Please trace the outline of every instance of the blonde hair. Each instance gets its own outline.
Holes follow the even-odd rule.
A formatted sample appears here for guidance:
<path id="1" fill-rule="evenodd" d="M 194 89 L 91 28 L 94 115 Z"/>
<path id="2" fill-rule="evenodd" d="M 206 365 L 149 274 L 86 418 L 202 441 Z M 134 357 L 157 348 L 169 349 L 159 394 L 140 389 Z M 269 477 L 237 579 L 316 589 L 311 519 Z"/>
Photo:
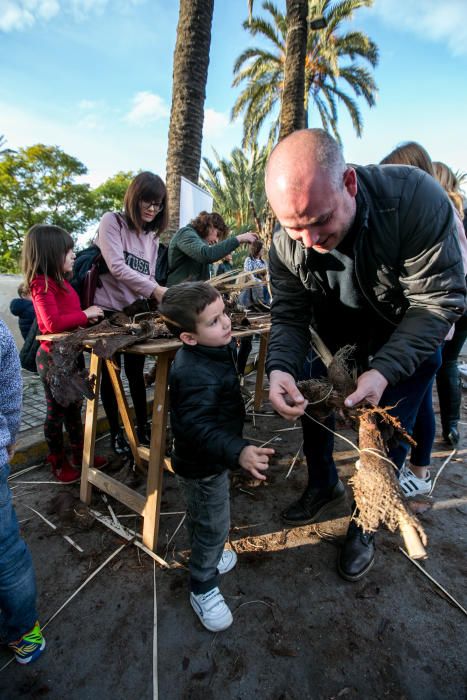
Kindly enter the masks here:
<path id="1" fill-rule="evenodd" d="M 452 170 L 443 162 L 435 161 L 433 164 L 434 173 L 435 177 L 439 183 L 447 193 L 454 206 L 462 219 L 464 218 L 463 201 L 460 191 L 460 187 L 458 179 Z"/>

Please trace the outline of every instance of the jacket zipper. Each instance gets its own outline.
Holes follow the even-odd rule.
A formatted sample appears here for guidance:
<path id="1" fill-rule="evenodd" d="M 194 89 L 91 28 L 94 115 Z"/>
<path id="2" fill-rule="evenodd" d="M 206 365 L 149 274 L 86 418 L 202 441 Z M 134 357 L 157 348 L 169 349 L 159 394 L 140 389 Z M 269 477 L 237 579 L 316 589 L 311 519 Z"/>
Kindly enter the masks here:
<path id="1" fill-rule="evenodd" d="M 357 266 L 358 256 L 356 249 L 355 252 L 355 270 L 356 278 L 363 295 L 366 300 L 378 315 L 386 321 L 395 327 L 399 325 L 386 316 L 382 312 L 368 296 L 363 286 L 359 277 L 358 270 L 358 264 Z"/>

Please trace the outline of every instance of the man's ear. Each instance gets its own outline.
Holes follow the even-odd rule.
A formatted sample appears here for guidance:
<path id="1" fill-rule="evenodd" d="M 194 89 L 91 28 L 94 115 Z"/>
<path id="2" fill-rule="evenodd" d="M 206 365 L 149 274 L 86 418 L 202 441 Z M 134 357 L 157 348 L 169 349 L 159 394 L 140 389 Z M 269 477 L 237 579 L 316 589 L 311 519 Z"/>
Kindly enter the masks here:
<path id="1" fill-rule="evenodd" d="M 355 197 L 357 193 L 357 189 L 358 189 L 356 172 L 354 168 L 350 167 L 345 170 L 343 178 L 345 187 L 350 196 Z"/>
<path id="2" fill-rule="evenodd" d="M 197 344 L 197 340 L 193 333 L 183 331 L 180 335 L 180 340 L 184 343 L 188 345 L 192 345 L 193 346 Z"/>

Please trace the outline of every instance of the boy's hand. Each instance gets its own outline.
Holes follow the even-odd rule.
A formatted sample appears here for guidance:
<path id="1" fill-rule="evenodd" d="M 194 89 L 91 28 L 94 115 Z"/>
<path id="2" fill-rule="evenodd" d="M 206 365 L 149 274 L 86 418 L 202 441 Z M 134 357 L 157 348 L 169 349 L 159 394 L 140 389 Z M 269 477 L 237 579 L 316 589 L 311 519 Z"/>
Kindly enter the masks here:
<path id="1" fill-rule="evenodd" d="M 261 472 L 268 468 L 269 458 L 275 451 L 271 448 L 263 448 L 250 445 L 242 449 L 239 458 L 239 463 L 245 470 L 249 472 L 257 479 L 262 480 L 266 480 L 266 476 Z"/>

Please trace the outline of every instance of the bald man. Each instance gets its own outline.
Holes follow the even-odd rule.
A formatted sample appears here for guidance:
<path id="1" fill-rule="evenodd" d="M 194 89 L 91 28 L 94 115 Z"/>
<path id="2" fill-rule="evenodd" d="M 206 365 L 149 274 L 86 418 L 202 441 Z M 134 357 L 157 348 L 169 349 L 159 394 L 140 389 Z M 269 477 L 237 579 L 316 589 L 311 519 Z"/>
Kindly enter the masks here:
<path id="1" fill-rule="evenodd" d="M 275 235 L 270 254 L 270 271 L 273 296 L 271 332 L 267 364 L 272 405 L 285 419 L 302 419 L 305 452 L 308 468 L 308 486 L 300 499 L 282 512 L 282 519 L 289 525 L 310 523 L 322 518 L 326 510 L 345 500 L 345 493 L 333 460 L 333 434 L 305 417 L 306 402 L 296 387 L 296 380 L 303 377 L 304 361 L 310 347 L 310 324 L 333 353 L 346 344 L 355 345 L 354 359 L 358 372 L 357 389 L 345 399 L 348 407 L 366 401 L 375 405 L 396 406 L 393 412 L 410 433 L 424 392 L 430 391 L 440 360 L 440 345 L 454 322 L 462 315 L 465 303 L 465 283 L 452 206 L 435 180 L 416 168 L 397 166 L 349 167 L 337 142 L 320 128 L 296 131 L 277 145 L 266 164 L 266 194 L 282 229 Z M 374 537 L 363 533 L 352 521 L 338 559 L 338 571 L 346 580 L 357 581 L 371 568 L 374 560 Z M 403 443 L 390 451 L 390 457 L 400 469 L 408 451 Z M 324 375 L 325 367 L 316 360 L 311 364 L 313 375 Z M 333 416 L 325 424 L 333 430 Z"/>

